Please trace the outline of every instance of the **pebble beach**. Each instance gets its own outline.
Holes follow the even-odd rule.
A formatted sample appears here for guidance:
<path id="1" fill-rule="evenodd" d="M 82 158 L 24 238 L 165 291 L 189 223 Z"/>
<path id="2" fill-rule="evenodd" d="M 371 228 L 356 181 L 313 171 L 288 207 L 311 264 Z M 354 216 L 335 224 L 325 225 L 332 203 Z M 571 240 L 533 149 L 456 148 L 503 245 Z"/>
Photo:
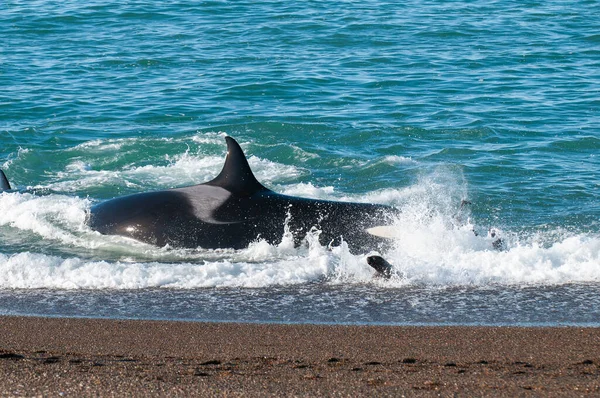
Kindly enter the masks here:
<path id="1" fill-rule="evenodd" d="M 515 327 L 422 327 L 253 324 L 21 317 L 6 316 L 0 319 L 0 388 L 2 396 L 287 396 L 540 396 L 592 396 L 600 393 L 600 329 L 565 327 L 537 328 Z"/>

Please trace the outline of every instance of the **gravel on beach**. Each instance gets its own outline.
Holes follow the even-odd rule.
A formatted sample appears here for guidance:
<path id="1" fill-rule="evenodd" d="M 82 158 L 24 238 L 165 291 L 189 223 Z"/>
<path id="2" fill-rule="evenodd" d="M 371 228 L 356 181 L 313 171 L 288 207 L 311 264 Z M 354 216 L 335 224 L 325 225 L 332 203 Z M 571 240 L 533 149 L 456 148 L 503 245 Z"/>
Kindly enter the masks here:
<path id="1" fill-rule="evenodd" d="M 20 317 L 4 316 L 0 318 L 0 396 L 328 396 L 535 396 L 544 395 L 591 396 L 600 394 L 600 328 L 552 327 L 491 327 L 353 326 L 205 323 L 160 321 Z"/>

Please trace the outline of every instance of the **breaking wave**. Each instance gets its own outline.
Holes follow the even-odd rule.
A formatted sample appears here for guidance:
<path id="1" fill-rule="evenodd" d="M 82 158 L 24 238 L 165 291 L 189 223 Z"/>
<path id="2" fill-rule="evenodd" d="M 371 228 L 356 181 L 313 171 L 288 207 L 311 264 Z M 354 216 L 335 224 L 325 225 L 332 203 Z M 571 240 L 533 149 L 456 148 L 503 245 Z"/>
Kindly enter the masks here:
<path id="1" fill-rule="evenodd" d="M 495 227 L 482 227 L 473 222 L 468 210 L 459 206 L 459 198 L 465 194 L 466 187 L 459 185 L 446 185 L 434 174 L 412 186 L 399 189 L 390 189 L 359 195 L 340 195 L 331 187 L 316 187 L 311 184 L 299 183 L 285 186 L 282 193 L 330 199 L 386 203 L 400 208 L 402 212 L 392 227 L 394 247 L 381 255 L 394 265 L 394 274 L 389 281 L 373 278 L 374 271 L 368 267 L 365 260 L 368 254 L 352 255 L 345 244 L 331 248 L 321 246 L 318 241 L 318 231 L 308 237 L 302 247 L 294 247 L 293 240 L 282 226 L 282 242 L 276 246 L 258 240 L 245 250 L 218 250 L 158 248 L 117 236 L 102 236 L 85 225 L 85 216 L 93 200 L 62 194 L 41 195 L 29 192 L 7 192 L 0 194 L 0 237 L 4 243 L 0 258 L 0 288 L 119 289 L 224 287 L 229 286 L 256 287 L 297 284 L 318 281 L 326 283 L 373 283 L 392 288 L 409 285 L 432 286 L 551 284 L 600 281 L 600 239 L 597 235 L 560 231 L 532 232 L 528 234 L 518 234 Z M 501 247 L 494 247 L 499 235 L 503 238 Z M 163 174 L 165 170 L 155 169 L 150 173 Z M 494 229 L 495 237 L 488 231 Z"/>

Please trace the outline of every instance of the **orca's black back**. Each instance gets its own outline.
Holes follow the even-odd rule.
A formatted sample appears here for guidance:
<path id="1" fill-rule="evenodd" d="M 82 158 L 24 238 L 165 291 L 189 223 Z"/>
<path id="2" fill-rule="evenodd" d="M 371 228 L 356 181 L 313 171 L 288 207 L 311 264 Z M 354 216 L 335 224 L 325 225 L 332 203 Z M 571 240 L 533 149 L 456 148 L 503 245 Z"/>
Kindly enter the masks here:
<path id="1" fill-rule="evenodd" d="M 10 184 L 5 174 L 1 169 L 0 172 L 0 190 L 10 190 L 11 188 Z"/>

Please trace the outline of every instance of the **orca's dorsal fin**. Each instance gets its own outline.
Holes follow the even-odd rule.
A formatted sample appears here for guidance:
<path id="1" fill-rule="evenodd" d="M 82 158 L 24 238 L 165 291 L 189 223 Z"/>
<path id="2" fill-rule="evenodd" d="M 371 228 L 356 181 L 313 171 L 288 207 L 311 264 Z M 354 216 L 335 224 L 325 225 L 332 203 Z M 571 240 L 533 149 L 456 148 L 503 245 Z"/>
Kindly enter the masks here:
<path id="1" fill-rule="evenodd" d="M 3 190 L 11 190 L 11 187 L 6 176 L 2 170 L 0 170 L 0 191 Z"/>
<path id="2" fill-rule="evenodd" d="M 239 145 L 232 137 L 225 137 L 227 144 L 227 155 L 223 169 L 216 178 L 206 183 L 208 185 L 218 186 L 223 188 L 238 196 L 250 196 L 261 191 L 268 191 L 268 189 L 258 182 L 251 170 L 242 148 Z"/>

